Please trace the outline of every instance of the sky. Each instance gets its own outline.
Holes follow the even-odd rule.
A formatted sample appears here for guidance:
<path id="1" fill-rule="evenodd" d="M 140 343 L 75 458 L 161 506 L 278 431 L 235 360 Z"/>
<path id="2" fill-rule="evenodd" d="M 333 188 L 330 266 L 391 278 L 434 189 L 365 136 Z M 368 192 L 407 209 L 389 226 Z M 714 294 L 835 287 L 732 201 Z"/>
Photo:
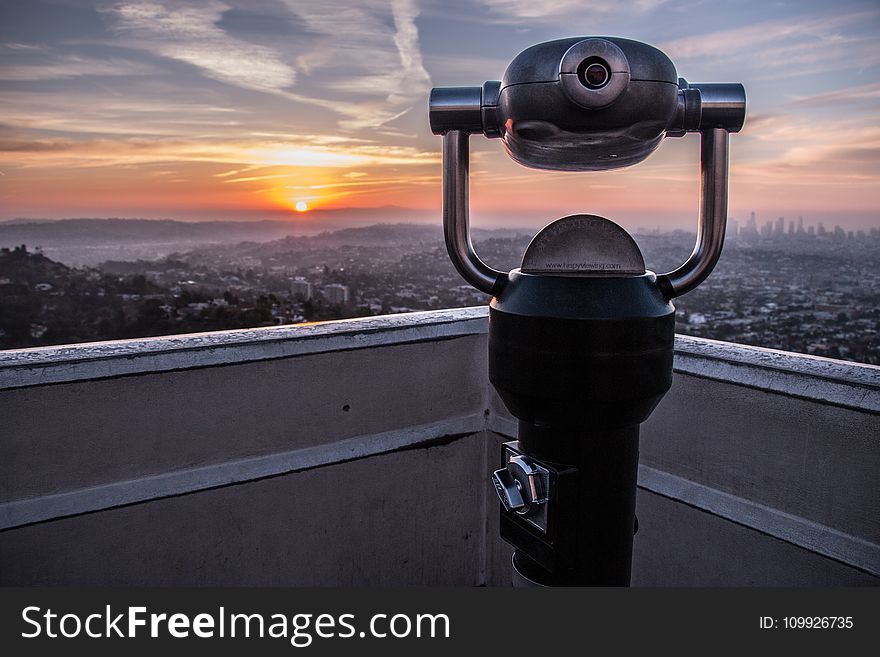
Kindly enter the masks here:
<path id="1" fill-rule="evenodd" d="M 0 219 L 122 216 L 189 220 L 287 218 L 293 221 L 320 221 L 321 209 L 376 208 L 365 215 L 381 221 L 385 205 L 410 208 L 414 218 L 440 221 L 440 138 L 429 133 L 426 100 L 432 86 L 475 85 L 499 78 L 517 52 L 537 42 L 569 36 L 617 35 L 651 43 L 670 55 L 680 75 L 692 82 L 743 82 L 748 94 L 748 117 L 744 131 L 731 137 L 730 216 L 744 220 L 754 210 L 761 221 L 783 216 L 859 228 L 880 226 L 880 3 L 740 0 L 232 0 L 172 1 L 0 0 Z M 669 139 L 643 164 L 610 173 L 554 173 L 525 169 L 508 160 L 499 141 L 472 137 L 471 195 L 475 226 L 539 226 L 574 211 L 600 214 L 629 226 L 693 227 L 698 210 L 698 135 L 679 139 Z"/>

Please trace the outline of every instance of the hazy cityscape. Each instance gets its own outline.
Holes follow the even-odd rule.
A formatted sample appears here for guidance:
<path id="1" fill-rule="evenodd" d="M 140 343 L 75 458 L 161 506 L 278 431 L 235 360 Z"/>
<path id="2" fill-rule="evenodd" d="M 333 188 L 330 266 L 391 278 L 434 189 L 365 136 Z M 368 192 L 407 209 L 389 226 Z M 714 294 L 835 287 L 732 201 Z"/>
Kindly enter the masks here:
<path id="1" fill-rule="evenodd" d="M 143 222 L 82 220 L 76 225 L 66 221 L 0 225 L 0 349 L 295 323 L 486 304 L 489 298 L 463 283 L 447 260 L 439 225 L 381 224 L 310 235 L 286 235 L 281 225 L 251 226 L 251 232 L 265 241 L 241 241 L 243 230 L 230 225 L 207 240 L 207 231 L 181 222 Z M 880 363 L 880 278 L 876 266 L 880 252 L 880 230 L 856 231 L 806 222 L 801 218 L 760 221 L 753 215 L 746 221 L 731 220 L 724 255 L 714 274 L 699 289 L 676 301 L 678 333 L 875 364 Z M 642 228 L 635 235 L 650 269 L 665 272 L 683 261 L 694 243 L 693 233 Z M 531 236 L 518 230 L 476 231 L 475 240 L 482 259 L 503 270 L 516 267 Z M 96 253 L 118 255 L 87 266 Z"/>

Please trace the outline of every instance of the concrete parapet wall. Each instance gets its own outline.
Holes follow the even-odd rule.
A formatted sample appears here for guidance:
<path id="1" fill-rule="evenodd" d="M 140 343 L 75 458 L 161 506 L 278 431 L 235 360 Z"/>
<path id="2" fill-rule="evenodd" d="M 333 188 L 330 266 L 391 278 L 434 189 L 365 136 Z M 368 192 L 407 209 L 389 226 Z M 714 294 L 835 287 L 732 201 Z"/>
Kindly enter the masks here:
<path id="1" fill-rule="evenodd" d="M 296 326 L 0 352 L 0 584 L 386 585 L 409 584 L 502 585 L 509 581 L 509 549 L 497 537 L 497 504 L 487 480 L 515 426 L 491 391 L 486 378 L 486 311 L 474 308 Z M 634 583 L 651 585 L 876 584 L 880 566 L 877 472 L 880 468 L 880 369 L 680 336 L 673 389 L 643 428 Z"/>

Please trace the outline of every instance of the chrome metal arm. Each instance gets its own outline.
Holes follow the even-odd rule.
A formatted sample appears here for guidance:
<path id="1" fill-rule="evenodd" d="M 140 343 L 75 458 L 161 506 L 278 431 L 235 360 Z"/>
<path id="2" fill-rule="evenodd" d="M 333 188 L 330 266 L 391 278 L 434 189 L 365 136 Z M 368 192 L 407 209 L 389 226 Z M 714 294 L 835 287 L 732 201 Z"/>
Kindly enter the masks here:
<path id="1" fill-rule="evenodd" d="M 701 284 L 713 270 L 722 252 L 727 219 L 728 175 L 728 152 L 729 132 L 723 128 L 712 128 L 701 131 L 701 190 L 700 209 L 695 246 L 687 261 L 672 272 L 658 276 L 658 282 L 665 288 L 666 296 L 672 298 L 685 294 Z"/>
<path id="2" fill-rule="evenodd" d="M 505 274 L 486 265 L 477 255 L 472 244 L 469 225 L 468 190 L 469 166 L 469 133 L 458 130 L 452 130 L 443 134 L 443 214 L 445 242 L 449 256 L 456 269 L 467 282 L 476 288 L 488 294 L 495 294 L 498 284 L 506 278 Z"/>

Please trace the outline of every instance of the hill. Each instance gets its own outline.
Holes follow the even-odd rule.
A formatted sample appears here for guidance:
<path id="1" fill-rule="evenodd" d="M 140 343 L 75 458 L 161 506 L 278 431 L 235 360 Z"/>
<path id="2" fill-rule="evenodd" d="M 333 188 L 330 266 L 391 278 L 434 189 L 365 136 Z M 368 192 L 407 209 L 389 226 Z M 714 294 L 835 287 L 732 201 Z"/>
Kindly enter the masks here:
<path id="1" fill-rule="evenodd" d="M 254 244 L 272 242 L 286 238 L 309 238 L 315 247 L 346 244 L 361 245 L 380 245 L 413 244 L 442 240 L 442 230 L 439 217 L 430 223 L 413 223 L 412 218 L 424 218 L 426 214 L 397 208 L 382 208 L 385 217 L 400 223 L 366 223 L 367 214 L 356 211 L 312 211 L 307 217 L 288 220 L 187 222 L 172 220 L 105 218 L 80 218 L 56 220 L 21 220 L 0 222 L 0 246 L 9 248 L 25 244 L 32 248 L 40 247 L 43 253 L 55 260 L 74 266 L 95 266 L 105 261 L 150 260 L 161 258 L 173 253 L 209 246 L 234 246 L 246 242 Z M 476 235 L 505 235 L 513 231 L 475 231 Z"/>

